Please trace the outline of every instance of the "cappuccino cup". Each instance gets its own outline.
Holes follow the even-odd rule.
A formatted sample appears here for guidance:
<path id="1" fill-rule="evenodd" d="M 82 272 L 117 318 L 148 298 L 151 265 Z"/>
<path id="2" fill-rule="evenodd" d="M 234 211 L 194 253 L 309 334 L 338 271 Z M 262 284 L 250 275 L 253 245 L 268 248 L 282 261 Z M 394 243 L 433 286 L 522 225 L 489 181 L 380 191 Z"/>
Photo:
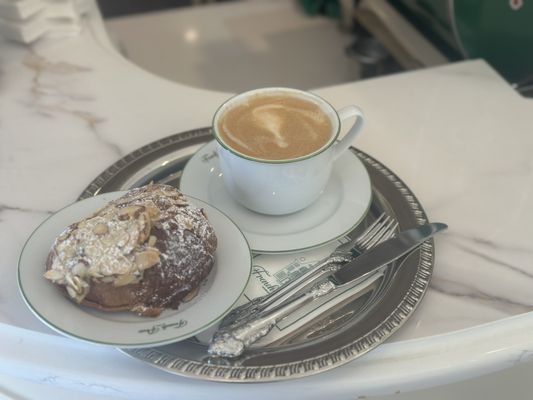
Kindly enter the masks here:
<path id="1" fill-rule="evenodd" d="M 217 142 L 217 149 L 223 181 L 228 192 L 238 203 L 255 212 L 271 215 L 281 215 L 293 213 L 308 207 L 322 194 L 330 177 L 334 161 L 349 148 L 360 131 L 364 120 L 363 113 L 358 107 L 351 105 L 337 111 L 326 101 L 313 93 L 289 88 L 272 87 L 253 90 L 234 96 L 221 105 L 214 115 L 212 125 L 214 136 Z M 352 117 L 356 120 L 343 138 L 339 139 L 341 122 Z"/>

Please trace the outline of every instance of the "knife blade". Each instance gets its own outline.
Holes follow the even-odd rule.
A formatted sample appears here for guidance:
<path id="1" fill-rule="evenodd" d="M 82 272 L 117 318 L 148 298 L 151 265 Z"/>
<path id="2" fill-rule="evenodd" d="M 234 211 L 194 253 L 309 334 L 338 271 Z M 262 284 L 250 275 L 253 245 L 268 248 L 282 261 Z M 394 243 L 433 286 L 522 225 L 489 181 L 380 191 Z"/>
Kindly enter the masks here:
<path id="1" fill-rule="evenodd" d="M 341 285 L 362 277 L 380 267 L 396 260 L 408 253 L 417 246 L 437 233 L 447 228 L 447 225 L 443 223 L 429 223 L 418 227 L 400 232 L 397 236 L 386 241 L 380 244 L 360 255 L 352 261 L 344 265 L 337 271 L 333 273 L 330 277 L 336 284 Z"/>
<path id="2" fill-rule="evenodd" d="M 326 295 L 340 286 L 349 283 L 363 282 L 376 271 L 408 253 L 437 233 L 447 228 L 447 224 L 439 223 L 430 223 L 415 228 L 400 232 L 397 236 L 382 243 L 367 251 L 332 274 L 316 283 L 310 290 L 280 305 L 274 309 L 261 313 L 254 317 L 219 329 L 212 338 L 208 351 L 209 355 L 231 358 L 240 356 L 246 348 L 270 332 L 274 325 L 299 308 L 318 298 Z"/>

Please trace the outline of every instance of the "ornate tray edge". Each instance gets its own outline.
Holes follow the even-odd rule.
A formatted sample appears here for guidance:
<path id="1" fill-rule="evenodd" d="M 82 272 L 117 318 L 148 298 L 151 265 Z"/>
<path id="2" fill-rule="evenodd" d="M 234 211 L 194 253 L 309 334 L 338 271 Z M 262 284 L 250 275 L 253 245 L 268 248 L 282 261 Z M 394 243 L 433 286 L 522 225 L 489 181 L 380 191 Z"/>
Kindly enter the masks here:
<path id="1" fill-rule="evenodd" d="M 108 167 L 93 180 L 82 192 L 78 197 L 77 201 L 100 194 L 99 193 L 102 187 L 120 172 L 138 160 L 140 156 L 155 152 L 168 146 L 183 142 L 189 139 L 201 136 L 206 132 L 210 132 L 210 128 L 206 127 L 172 135 L 152 142 L 129 153 Z"/>

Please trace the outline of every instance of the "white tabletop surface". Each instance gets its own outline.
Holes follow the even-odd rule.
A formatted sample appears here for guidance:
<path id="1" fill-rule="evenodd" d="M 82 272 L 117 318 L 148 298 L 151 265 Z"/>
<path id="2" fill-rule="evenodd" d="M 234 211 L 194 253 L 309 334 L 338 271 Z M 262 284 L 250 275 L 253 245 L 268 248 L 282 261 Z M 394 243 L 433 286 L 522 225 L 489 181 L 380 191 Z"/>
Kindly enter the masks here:
<path id="1" fill-rule="evenodd" d="M 355 146 L 381 161 L 403 179 L 424 206 L 430 220 L 447 222 L 451 229 L 436 240 L 436 264 L 431 286 L 419 309 L 391 341 L 362 358 L 324 374 L 298 380 L 269 384 L 270 389 L 287 393 L 305 382 L 307 399 L 322 398 L 324 384 L 335 398 L 354 398 L 358 395 L 386 394 L 450 382 L 506 368 L 532 359 L 533 287 L 533 103 L 522 98 L 484 61 L 478 60 L 314 90 L 337 107 L 355 103 L 365 111 L 367 123 Z M 176 390 L 196 399 L 214 392 L 234 398 L 269 398 L 259 384 L 233 385 L 202 382 L 181 378 L 152 369 L 113 350 L 80 343 L 53 334 L 27 310 L 18 292 L 16 282 L 17 258 L 27 237 L 44 218 L 74 200 L 94 177 L 122 156 L 147 143 L 181 131 L 207 126 L 215 109 L 229 94 L 197 89 L 170 82 L 147 73 L 118 55 L 107 40 L 98 12 L 94 9 L 85 20 L 81 36 L 63 40 L 43 40 L 30 47 L 0 41 L 0 254 L 0 372 L 69 389 L 144 399 L 147 393 L 169 394 Z M 293 398 L 304 395 L 296 391 Z"/>

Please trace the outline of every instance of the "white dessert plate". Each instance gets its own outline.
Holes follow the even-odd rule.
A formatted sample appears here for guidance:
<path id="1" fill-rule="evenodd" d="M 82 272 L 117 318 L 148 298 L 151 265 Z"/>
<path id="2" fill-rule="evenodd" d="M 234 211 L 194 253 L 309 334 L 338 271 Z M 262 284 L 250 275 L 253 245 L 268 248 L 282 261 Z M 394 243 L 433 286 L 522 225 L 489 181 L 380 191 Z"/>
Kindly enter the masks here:
<path id="1" fill-rule="evenodd" d="M 21 293 L 30 310 L 43 322 L 51 328 L 64 335 L 89 342 L 118 347 L 150 347 L 172 343 L 191 337 L 216 323 L 228 313 L 244 291 L 251 273 L 251 253 L 246 240 L 237 226 L 222 212 L 198 199 L 188 197 L 191 203 L 205 210 L 218 238 L 218 247 L 215 254 L 215 264 L 207 279 L 202 285 L 197 296 L 187 303 L 181 304 L 179 310 L 166 310 L 158 317 L 141 317 L 128 312 L 108 313 L 77 305 L 63 295 L 59 289 L 43 277 L 47 257 L 55 238 L 70 224 L 86 217 L 125 192 L 112 192 L 89 198 L 70 205 L 57 212 L 45 221 L 35 230 L 26 243 L 19 258 L 18 273 L 18 282 Z"/>
<path id="2" fill-rule="evenodd" d="M 303 210 L 292 214 L 280 216 L 270 216 L 253 212 L 236 202 L 226 190 L 219 167 L 215 141 L 208 143 L 193 156 L 184 168 L 180 183 L 180 190 L 186 194 L 200 199 L 213 205 L 225 213 L 237 224 L 244 234 L 252 250 L 259 253 L 282 253 L 299 251 L 322 245 L 343 236 L 357 226 L 367 213 L 371 203 L 372 195 L 370 179 L 366 169 L 363 164 L 353 152 L 347 151 L 335 162 L 330 180 L 322 195 L 310 206 Z"/>

